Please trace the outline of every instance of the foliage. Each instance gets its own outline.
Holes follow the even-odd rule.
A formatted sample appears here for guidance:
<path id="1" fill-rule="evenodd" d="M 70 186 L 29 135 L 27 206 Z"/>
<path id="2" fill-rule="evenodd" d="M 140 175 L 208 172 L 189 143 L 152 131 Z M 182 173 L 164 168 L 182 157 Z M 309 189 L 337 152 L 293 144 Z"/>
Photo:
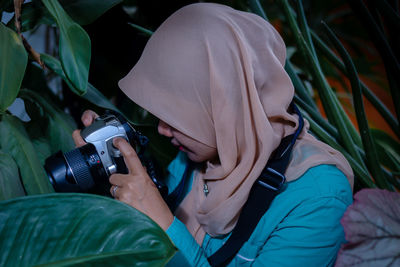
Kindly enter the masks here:
<path id="1" fill-rule="evenodd" d="M 0 266 L 35 266 L 39 265 L 56 266 L 163 266 L 174 253 L 175 249 L 163 230 L 146 216 L 129 206 L 112 199 L 93 195 L 71 194 L 51 194 L 34 196 L 0 202 Z"/>
<path id="2" fill-rule="evenodd" d="M 169 15 L 178 8 L 193 1 L 185 0 L 173 2 L 154 0 L 148 1 L 124 0 L 34 0 L 30 2 L 5 0 L 0 2 L 0 19 L 5 11 L 14 13 L 13 19 L 6 24 L 0 24 L 0 200 L 28 195 L 54 192 L 43 168 L 44 159 L 59 150 L 66 152 L 74 147 L 71 135 L 72 131 L 79 126 L 79 117 L 83 109 L 89 108 L 101 113 L 106 109 L 120 111 L 133 124 L 151 140 L 151 152 L 165 168 L 176 152 L 169 143 L 156 135 L 155 118 L 137 106 L 120 93 L 116 85 L 118 80 L 126 74 L 140 56 L 141 50 L 154 29 Z M 356 191 L 366 187 L 378 187 L 393 191 L 400 190 L 400 134 L 398 101 L 400 84 L 398 43 L 399 16 L 395 1 L 368 1 L 368 6 L 361 0 L 338 1 L 342 6 L 335 6 L 335 1 L 323 2 L 308 1 L 268 0 L 221 0 L 216 2 L 230 5 L 235 8 L 256 13 L 267 20 L 267 14 L 284 37 L 288 47 L 288 57 L 285 68 L 296 89 L 295 101 L 310 123 L 310 130 L 315 136 L 343 153 L 351 165 L 355 174 Z M 390 91 L 395 108 L 393 113 L 385 101 L 376 95 L 362 76 L 373 76 L 374 69 L 364 61 L 369 50 L 374 50 L 381 57 L 386 73 L 386 79 L 379 79 L 377 83 Z M 46 52 L 39 54 L 29 44 L 23 35 L 34 35 L 41 28 L 46 28 Z M 8 108 L 17 97 L 23 99 L 30 121 L 24 122 L 9 113 Z M 366 104 L 373 108 L 388 126 L 387 132 L 372 128 Z M 32 197 L 32 211 L 49 201 L 56 203 L 62 198 L 51 195 Z M 2 214 L 22 212 L 17 203 L 27 203 L 24 198 L 2 202 L 9 206 Z M 86 195 L 73 195 L 74 201 L 101 201 Z M 65 208 L 75 207 L 76 203 L 69 199 L 62 202 Z M 356 14 L 359 19 L 358 23 L 348 23 L 347 18 Z M 363 47 L 367 41 L 377 48 L 360 49 L 360 41 Z M 334 21 L 346 21 L 344 28 L 335 27 Z M 337 90 L 337 84 L 344 88 L 345 92 Z M 346 96 L 351 102 L 344 101 L 342 95 Z M 326 23 L 320 23 L 321 17 Z"/>
<path id="3" fill-rule="evenodd" d="M 400 264 L 400 257 L 399 253 L 400 241 L 400 193 L 377 189 L 363 189 L 354 196 L 354 202 L 347 210 L 341 221 L 345 231 L 347 242 L 341 249 L 338 255 L 336 266 L 396 266 Z"/>
<path id="4" fill-rule="evenodd" d="M 48 194 L 54 192 L 43 166 L 45 159 L 59 150 L 66 152 L 74 148 L 71 135 L 73 130 L 77 128 L 77 123 L 66 111 L 74 111 L 67 98 L 69 91 L 78 96 L 82 105 L 90 105 L 102 113 L 98 106 L 119 111 L 114 104 L 92 85 L 88 81 L 91 52 L 91 40 L 81 25 L 91 23 L 122 0 L 107 1 L 81 0 L 66 1 L 45 0 L 26 3 L 22 1 L 14 1 L 14 9 L 11 1 L 2 1 L 0 7 L 0 18 L 3 11 L 14 12 L 14 18 L 6 25 L 0 22 L 0 52 L 1 56 L 0 75 L 0 201 L 0 223 L 0 266 L 29 266 L 38 264 L 55 265 L 110 265 L 123 266 L 130 265 L 163 266 L 173 254 L 175 250 L 170 240 L 160 228 L 146 216 L 132 208 L 114 200 L 82 194 L 58 195 Z M 56 33 L 53 48 L 40 55 L 30 45 L 23 35 L 32 34 L 41 26 Z M 7 110 L 17 97 L 24 101 L 26 111 L 30 118 L 30 122 L 25 122 L 13 115 Z M 66 85 L 61 88 L 50 89 L 50 84 L 54 81 L 54 77 L 60 77 Z M 136 109 L 131 113 L 125 115 L 134 123 Z M 144 126 L 150 125 L 144 120 Z M 39 196 L 22 196 L 44 194 Z"/>
<path id="5" fill-rule="evenodd" d="M 387 157 L 381 157 L 382 148 L 391 144 L 399 144 L 398 138 L 400 138 L 399 121 L 367 86 L 361 82 L 353 61 L 351 57 L 335 34 L 325 22 L 321 23 L 324 34 L 333 45 L 339 56 L 320 38 L 314 32 L 308 25 L 301 1 L 296 1 L 296 8 L 292 7 L 287 0 L 279 0 L 279 5 L 282 9 L 300 56 L 305 64 L 301 71 L 293 66 L 289 58 L 286 65 L 286 69 L 295 85 L 296 93 L 296 102 L 303 111 L 305 116 L 310 121 L 310 129 L 317 137 L 343 153 L 351 165 L 355 174 L 357 190 L 363 187 L 377 187 L 391 190 L 400 189 L 399 178 L 397 170 L 400 165 L 398 158 L 400 151 L 392 151 L 394 155 Z M 342 72 L 341 80 L 345 77 L 350 81 L 352 94 L 354 112 L 357 118 L 358 132 L 351 121 L 333 88 L 329 84 L 321 63 L 327 60 L 333 70 Z M 371 130 L 365 112 L 364 103 L 364 97 L 370 101 L 390 126 L 395 135 L 394 139 L 388 135 L 383 138 L 376 138 L 383 135 L 377 129 Z M 313 96 L 307 88 L 304 80 L 311 83 L 321 99 L 323 110 L 327 117 L 327 121 L 312 102 Z M 393 48 L 388 45 L 387 52 L 391 52 Z M 393 96 L 393 102 L 396 107 L 396 98 Z M 385 36 L 381 33 L 381 38 L 385 40 Z M 367 21 L 371 23 L 377 23 L 377 21 Z M 302 80 L 303 76 L 310 77 Z"/>

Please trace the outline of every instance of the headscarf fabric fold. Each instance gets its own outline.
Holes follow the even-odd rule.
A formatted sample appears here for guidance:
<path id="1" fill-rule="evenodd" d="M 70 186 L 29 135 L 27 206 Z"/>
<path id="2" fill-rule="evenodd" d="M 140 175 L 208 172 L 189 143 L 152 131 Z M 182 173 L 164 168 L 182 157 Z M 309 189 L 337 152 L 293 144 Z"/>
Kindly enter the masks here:
<path id="1" fill-rule="evenodd" d="M 205 233 L 215 236 L 227 234 L 234 228 L 241 210 L 248 197 L 251 187 L 260 174 L 272 153 L 278 146 L 282 138 L 295 132 L 298 125 L 298 116 L 289 113 L 288 108 L 293 98 L 294 89 L 290 79 L 284 69 L 286 50 L 283 40 L 273 27 L 265 20 L 254 14 L 235 10 L 223 5 L 207 3 L 197 3 L 182 8 L 169 17 L 154 33 L 148 42 L 139 61 L 128 74 L 118 83 L 123 92 L 136 103 L 176 129 L 202 143 L 217 149 L 219 160 L 215 162 L 207 162 L 204 170 L 196 172 L 191 190 L 176 211 L 176 215 L 187 227 L 198 243 L 202 243 Z M 348 163 L 340 153 L 316 139 L 307 132 L 309 124 L 305 120 L 305 126 L 293 150 L 291 160 L 286 173 L 287 181 L 295 180 L 311 167 L 321 164 L 332 164 L 337 166 L 348 178 L 352 186 L 353 173 Z M 203 191 L 203 187 L 206 182 L 210 193 L 206 196 Z"/>

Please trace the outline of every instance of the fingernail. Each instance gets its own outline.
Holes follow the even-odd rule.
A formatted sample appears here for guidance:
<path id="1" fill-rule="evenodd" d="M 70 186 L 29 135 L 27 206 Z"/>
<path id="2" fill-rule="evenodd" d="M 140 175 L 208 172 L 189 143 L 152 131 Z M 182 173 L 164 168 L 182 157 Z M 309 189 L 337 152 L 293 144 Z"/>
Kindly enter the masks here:
<path id="1" fill-rule="evenodd" d="M 113 144 L 116 145 L 118 144 L 120 138 L 118 137 L 117 137 L 113 139 Z"/>

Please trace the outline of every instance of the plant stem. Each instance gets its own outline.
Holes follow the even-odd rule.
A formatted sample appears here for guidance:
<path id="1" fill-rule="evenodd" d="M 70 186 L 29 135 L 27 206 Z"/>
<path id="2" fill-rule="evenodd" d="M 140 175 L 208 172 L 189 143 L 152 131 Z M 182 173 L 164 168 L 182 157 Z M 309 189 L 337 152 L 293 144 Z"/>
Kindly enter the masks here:
<path id="1" fill-rule="evenodd" d="M 375 180 L 377 185 L 381 188 L 390 189 L 390 187 L 382 172 L 377 156 L 377 152 L 374 141 L 373 141 L 365 114 L 365 110 L 362 97 L 361 88 L 356 69 L 350 57 L 350 56 L 337 38 L 333 31 L 322 21 L 324 28 L 327 33 L 329 38 L 341 56 L 343 60 L 347 70 L 352 88 L 353 100 L 357 120 L 359 127 L 365 153 L 367 160 L 367 164 Z"/>
<path id="2" fill-rule="evenodd" d="M 374 93 L 361 81 L 360 81 L 363 93 L 368 100 L 376 109 L 381 115 L 391 128 L 396 135 L 400 138 L 400 128 L 399 124 L 393 115 Z M 312 38 L 314 39 L 317 49 L 332 63 L 340 70 L 343 74 L 348 75 L 347 71 L 343 63 L 331 50 L 316 34 L 312 32 Z"/>
<path id="3" fill-rule="evenodd" d="M 361 147 L 361 142 L 360 137 L 339 103 L 335 94 L 333 93 L 331 88 L 326 80 L 319 64 L 315 61 L 313 56 L 297 25 L 287 0 L 278 0 L 283 6 L 284 11 L 289 21 L 289 23 L 295 37 L 297 43 L 305 59 L 310 65 L 310 70 L 315 80 L 321 99 L 323 105 L 329 121 L 337 128 L 342 141 L 345 147 L 358 163 L 366 169 L 364 163 L 358 150 L 355 149 L 354 144 L 355 143 Z"/>
<path id="4" fill-rule="evenodd" d="M 308 27 L 304 11 L 302 3 L 302 0 L 298 0 L 296 1 L 297 5 L 297 10 L 299 14 L 298 19 L 300 27 L 300 29 L 303 35 L 305 40 L 309 47 L 311 51 L 315 61 L 319 64 L 317 56 L 312 40 L 309 27 Z"/>
<path id="5" fill-rule="evenodd" d="M 366 29 L 370 35 L 375 45 L 383 60 L 389 81 L 391 94 L 395 109 L 398 122 L 400 119 L 400 106 L 397 102 L 399 101 L 400 97 L 400 65 L 397 59 L 384 34 L 379 28 L 377 24 L 374 20 L 368 9 L 362 0 L 349 0 L 348 2 L 353 10 L 361 19 Z"/>
<path id="6" fill-rule="evenodd" d="M 303 116 L 309 121 L 310 125 L 310 130 L 322 141 L 329 145 L 343 154 L 348 161 L 355 174 L 356 178 L 360 181 L 367 187 L 371 188 L 375 188 L 376 186 L 371 179 L 369 175 L 362 166 L 360 166 L 358 162 L 348 153 L 347 153 L 345 149 L 339 145 L 335 139 L 331 136 L 322 128 L 310 117 L 306 114 Z"/>
<path id="7" fill-rule="evenodd" d="M 254 13 L 260 16 L 266 20 L 268 21 L 268 19 L 265 12 L 260 3 L 259 0 L 249 0 L 249 2 L 250 10 Z"/>
<path id="8" fill-rule="evenodd" d="M 290 61 L 286 59 L 285 68 L 285 69 L 291 79 L 292 82 L 295 88 L 297 94 L 309 107 L 315 109 L 313 110 L 318 110 L 318 108 L 315 103 L 315 102 L 310 95 L 308 91 L 303 84 L 301 80 L 296 73 Z"/>

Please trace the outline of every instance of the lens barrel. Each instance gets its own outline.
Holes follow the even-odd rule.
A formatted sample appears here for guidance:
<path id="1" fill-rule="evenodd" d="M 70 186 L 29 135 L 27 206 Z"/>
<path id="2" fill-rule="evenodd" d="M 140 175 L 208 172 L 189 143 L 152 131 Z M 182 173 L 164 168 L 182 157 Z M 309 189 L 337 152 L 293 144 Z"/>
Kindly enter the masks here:
<path id="1" fill-rule="evenodd" d="M 60 151 L 46 159 L 44 166 L 50 181 L 56 192 L 85 192 L 105 195 L 109 193 L 108 178 L 104 170 L 99 156 L 93 144 L 89 143 L 81 147 L 72 150 L 64 154 Z"/>

